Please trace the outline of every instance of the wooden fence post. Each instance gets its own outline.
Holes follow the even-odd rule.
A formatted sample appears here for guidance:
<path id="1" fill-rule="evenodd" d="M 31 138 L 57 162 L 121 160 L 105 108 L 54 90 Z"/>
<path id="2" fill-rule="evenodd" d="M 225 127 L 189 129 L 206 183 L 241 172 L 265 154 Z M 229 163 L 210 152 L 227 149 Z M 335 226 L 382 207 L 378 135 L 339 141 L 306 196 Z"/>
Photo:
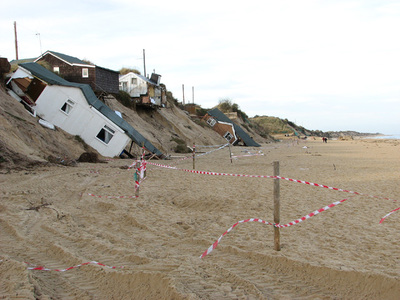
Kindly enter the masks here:
<path id="1" fill-rule="evenodd" d="M 135 168 L 134 178 L 135 182 L 135 196 L 138 197 L 139 197 L 139 191 L 140 185 L 139 187 L 140 181 L 140 174 L 139 169 L 141 165 L 141 163 L 140 161 L 136 161 Z"/>
<path id="2" fill-rule="evenodd" d="M 195 169 L 195 157 L 196 153 L 195 148 L 195 143 L 193 143 L 193 155 L 192 153 L 193 159 L 193 169 Z"/>
<path id="3" fill-rule="evenodd" d="M 230 159 L 231 163 L 233 163 L 232 158 L 231 144 L 229 142 Z"/>
<path id="4" fill-rule="evenodd" d="M 280 222 L 280 179 L 275 177 L 274 182 L 274 224 L 279 224 Z M 280 243 L 280 228 L 274 226 L 274 250 L 279 251 L 281 250 Z M 274 176 L 278 176 L 280 175 L 279 166 L 279 161 L 275 161 L 273 162 L 274 172 Z"/>

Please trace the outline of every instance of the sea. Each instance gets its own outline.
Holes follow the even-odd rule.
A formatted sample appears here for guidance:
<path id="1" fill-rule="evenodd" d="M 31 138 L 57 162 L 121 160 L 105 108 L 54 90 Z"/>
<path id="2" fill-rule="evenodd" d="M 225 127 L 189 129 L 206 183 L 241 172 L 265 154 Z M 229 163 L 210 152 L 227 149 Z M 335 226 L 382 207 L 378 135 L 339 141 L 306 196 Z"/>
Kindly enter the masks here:
<path id="1" fill-rule="evenodd" d="M 388 135 L 384 135 L 374 136 L 367 137 L 365 138 L 372 139 L 399 139 L 400 141 L 400 134 L 386 134 Z"/>

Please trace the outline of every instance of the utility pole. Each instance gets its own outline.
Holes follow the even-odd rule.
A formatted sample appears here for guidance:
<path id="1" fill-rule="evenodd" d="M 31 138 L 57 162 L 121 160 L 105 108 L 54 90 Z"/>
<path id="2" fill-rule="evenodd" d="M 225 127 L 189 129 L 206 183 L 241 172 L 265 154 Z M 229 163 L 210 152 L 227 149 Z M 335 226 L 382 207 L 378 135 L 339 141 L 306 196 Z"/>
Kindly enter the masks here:
<path id="1" fill-rule="evenodd" d="M 194 86 L 192 86 L 192 101 L 194 105 Z"/>
<path id="2" fill-rule="evenodd" d="M 146 69 L 145 56 L 145 49 L 143 49 L 143 56 L 144 70 L 144 76 L 147 77 L 146 73 Z"/>
<path id="3" fill-rule="evenodd" d="M 17 32 L 16 21 L 14 21 L 14 26 L 15 42 L 15 46 L 16 56 L 16 60 L 18 60 L 18 47 L 17 36 Z"/>
<path id="4" fill-rule="evenodd" d="M 36 36 L 38 36 L 40 45 L 40 55 L 42 55 L 43 54 L 42 49 L 41 40 L 40 33 L 36 33 Z"/>
<path id="5" fill-rule="evenodd" d="M 185 101 L 184 88 L 184 84 L 182 84 L 182 88 L 183 98 L 183 106 L 185 106 Z"/>

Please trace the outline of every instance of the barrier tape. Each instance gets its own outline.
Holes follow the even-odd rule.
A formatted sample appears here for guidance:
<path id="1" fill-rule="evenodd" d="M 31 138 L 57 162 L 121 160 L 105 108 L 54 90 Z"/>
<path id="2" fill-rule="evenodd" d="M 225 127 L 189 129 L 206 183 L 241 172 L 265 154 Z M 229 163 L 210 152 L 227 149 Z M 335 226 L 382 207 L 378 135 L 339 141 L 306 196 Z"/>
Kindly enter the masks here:
<path id="1" fill-rule="evenodd" d="M 385 219 L 396 211 L 400 210 L 400 206 L 399 208 L 397 208 L 393 210 L 386 215 L 381 219 L 379 223 L 381 224 Z"/>
<path id="2" fill-rule="evenodd" d="M 209 151 L 204 153 L 199 154 L 195 154 L 195 158 L 210 154 L 214 152 L 222 149 L 229 145 L 229 143 L 225 144 L 217 147 L 219 147 L 219 148 L 212 150 Z M 184 157 L 180 159 L 173 162 L 173 164 L 177 164 L 177 163 L 187 159 L 193 159 L 193 153 L 192 155 Z M 193 146 L 194 154 L 195 152 L 195 147 L 200 147 L 198 146 Z"/>
<path id="3" fill-rule="evenodd" d="M 253 178 L 261 178 L 280 179 L 292 182 L 295 182 L 313 186 L 344 192 L 353 194 L 358 195 L 371 197 L 381 199 L 390 200 L 395 202 L 398 200 L 385 197 L 371 195 L 349 190 L 332 187 L 325 185 L 306 181 L 289 178 L 280 176 L 264 175 L 248 175 L 244 174 L 222 173 L 216 172 L 202 171 L 186 169 L 182 169 L 175 167 L 148 162 L 148 164 L 154 165 L 159 167 L 168 168 L 176 170 L 183 171 L 191 173 L 206 175 L 223 176 L 242 177 Z"/>
<path id="4" fill-rule="evenodd" d="M 328 209 L 338 205 L 339 204 L 349 199 L 342 199 L 342 200 L 332 203 L 324 207 L 314 211 L 305 216 L 288 223 L 289 224 L 282 225 L 278 224 L 274 224 L 275 227 L 282 228 L 287 227 L 300 223 L 300 222 L 308 219 L 324 211 L 328 210 Z"/>
<path id="5" fill-rule="evenodd" d="M 191 173 L 207 175 L 214 175 L 229 176 L 238 177 L 259 178 L 263 178 L 280 179 L 292 182 L 300 183 L 312 186 L 320 187 L 338 191 L 350 193 L 356 195 L 366 196 L 381 199 L 389 200 L 394 201 L 398 201 L 395 199 L 390 199 L 390 198 L 371 195 L 349 190 L 342 189 L 316 183 L 300 180 L 280 176 L 260 175 L 247 175 L 241 174 L 219 173 L 215 172 L 201 171 L 185 169 L 180 169 L 176 167 L 154 163 L 148 162 L 142 159 L 139 169 L 141 172 L 146 170 L 146 164 L 154 165 L 154 166 L 171 169 L 189 172 Z M 397 208 L 386 215 L 380 220 L 380 224 L 388 217 L 396 211 L 400 210 L 400 208 Z M 109 196 L 106 198 L 136 198 L 136 196 Z M 137 189 L 141 181 L 135 180 L 136 185 L 134 189 Z M 217 149 L 210 152 L 218 150 L 230 144 L 226 144 L 221 147 Z M 134 163 L 128 168 L 130 168 L 136 163 Z M 88 195 L 96 196 L 92 194 Z M 102 197 L 101 195 L 96 197 Z M 296 221 L 301 222 L 297 220 Z"/>
<path id="6" fill-rule="evenodd" d="M 293 221 L 287 224 L 282 225 L 280 224 L 276 224 L 259 219 L 255 218 L 239 221 L 232 226 L 219 237 L 217 241 L 212 244 L 200 257 L 201 258 L 202 258 L 209 254 L 213 250 L 215 249 L 222 238 L 232 230 L 239 224 L 241 223 L 252 222 L 257 222 L 262 223 L 267 225 L 271 225 L 278 228 L 282 228 L 291 226 L 299 223 L 310 218 L 339 204 L 349 199 L 344 199 L 339 201 L 338 201 L 328 205 L 320 209 L 314 211 L 303 217 Z"/>
<path id="7" fill-rule="evenodd" d="M 198 157 L 199 157 L 210 154 L 214 152 L 222 149 L 228 146 L 230 144 L 228 143 L 224 145 L 223 145 L 216 149 L 212 150 L 209 151 L 198 155 L 195 156 Z"/>
<path id="8" fill-rule="evenodd" d="M 269 225 L 273 225 L 272 223 L 258 219 L 253 218 L 251 219 L 250 219 L 239 221 L 233 225 L 219 237 L 217 241 L 212 244 L 200 257 L 201 258 L 202 258 L 209 254 L 210 252 L 216 248 L 221 239 L 240 223 L 253 222 L 258 222 Z"/>
<path id="9" fill-rule="evenodd" d="M 257 154 L 248 154 L 244 155 L 232 156 L 232 158 L 248 157 L 257 156 L 262 156 L 265 154 L 261 154 L 255 153 Z"/>
<path id="10" fill-rule="evenodd" d="M 90 193 L 87 194 L 90 196 L 101 198 L 106 198 L 110 199 L 119 198 L 138 198 L 138 196 L 105 196 L 97 195 Z"/>
<path id="11" fill-rule="evenodd" d="M 140 184 L 145 178 L 146 166 L 147 162 L 144 160 L 140 160 L 138 163 L 140 164 L 137 168 L 134 174 L 135 186 L 135 190 L 136 192 L 139 188 Z"/>
<path id="12" fill-rule="evenodd" d="M 225 145 L 227 144 L 223 144 L 219 145 L 197 145 L 197 147 L 208 148 L 215 148 L 220 147 Z"/>
<path id="13" fill-rule="evenodd" d="M 68 271 L 72 269 L 87 265 L 92 264 L 98 265 L 101 266 L 112 269 L 123 268 L 123 265 L 122 267 L 108 266 L 104 264 L 94 261 L 90 261 L 92 262 L 88 262 L 84 263 L 74 266 L 64 269 L 51 269 L 41 266 L 33 267 L 29 267 L 26 269 L 31 270 L 48 271 L 52 271 L 63 272 Z M 26 264 L 31 265 L 30 263 L 25 262 Z"/>

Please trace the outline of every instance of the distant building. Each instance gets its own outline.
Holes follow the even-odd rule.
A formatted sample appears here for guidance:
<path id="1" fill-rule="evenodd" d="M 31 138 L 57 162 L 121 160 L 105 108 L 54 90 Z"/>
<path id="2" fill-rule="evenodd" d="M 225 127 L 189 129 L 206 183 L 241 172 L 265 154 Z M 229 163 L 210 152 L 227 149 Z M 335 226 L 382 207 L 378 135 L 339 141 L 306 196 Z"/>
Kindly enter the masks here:
<path id="1" fill-rule="evenodd" d="M 33 61 L 38 62 L 45 61 L 50 65 L 53 72 L 58 74 L 67 81 L 86 84 L 89 84 L 93 90 L 97 94 L 105 93 L 118 94 L 119 90 L 119 72 L 104 68 L 84 61 L 72 56 L 52 51 L 47 51 Z"/>

